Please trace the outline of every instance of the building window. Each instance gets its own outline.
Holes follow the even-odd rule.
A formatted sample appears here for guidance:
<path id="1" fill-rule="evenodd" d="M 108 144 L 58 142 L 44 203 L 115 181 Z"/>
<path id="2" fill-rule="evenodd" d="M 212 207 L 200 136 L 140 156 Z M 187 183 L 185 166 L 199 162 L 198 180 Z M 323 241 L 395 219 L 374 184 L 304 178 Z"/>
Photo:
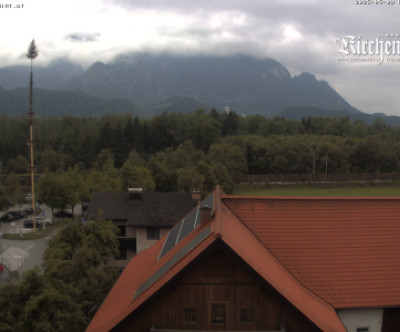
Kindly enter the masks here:
<path id="1" fill-rule="evenodd" d="M 193 323 L 197 322 L 197 310 L 194 308 L 184 308 L 184 323 Z"/>
<path id="2" fill-rule="evenodd" d="M 212 304 L 211 313 L 211 322 L 214 324 L 225 324 L 226 322 L 226 303 L 214 303 Z"/>
<path id="3" fill-rule="evenodd" d="M 240 322 L 243 323 L 253 323 L 254 321 L 254 310 L 251 308 L 240 309 Z"/>
<path id="4" fill-rule="evenodd" d="M 370 331 L 369 327 L 357 327 L 357 332 L 370 332 Z"/>
<path id="5" fill-rule="evenodd" d="M 156 227 L 148 227 L 147 230 L 147 239 L 150 240 L 159 240 L 160 238 L 160 229 Z"/>
<path id="6" fill-rule="evenodd" d="M 126 260 L 127 258 L 127 249 L 125 248 L 121 248 L 120 246 L 119 250 L 120 254 L 119 256 L 115 255 L 114 254 L 114 259 L 117 260 Z"/>
<path id="7" fill-rule="evenodd" d="M 117 225 L 117 226 L 119 230 L 118 234 L 117 236 L 121 237 L 125 237 L 126 235 L 126 226 L 124 225 Z"/>

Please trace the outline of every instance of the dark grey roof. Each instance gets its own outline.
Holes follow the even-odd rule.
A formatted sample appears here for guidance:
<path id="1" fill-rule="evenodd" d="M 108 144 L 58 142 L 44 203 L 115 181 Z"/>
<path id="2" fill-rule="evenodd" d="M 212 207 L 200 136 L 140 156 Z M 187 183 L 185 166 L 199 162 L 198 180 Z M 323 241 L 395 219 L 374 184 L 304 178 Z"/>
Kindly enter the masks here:
<path id="1" fill-rule="evenodd" d="M 126 220 L 128 226 L 160 226 L 171 227 L 184 217 L 191 209 L 197 205 L 197 201 L 192 200 L 190 193 L 164 192 L 143 192 L 140 199 L 129 199 L 129 192 L 98 192 L 93 194 L 87 212 L 87 216 L 89 219 L 97 217 L 102 210 L 100 216 L 105 219 L 111 219 L 115 221 L 120 220 Z"/>

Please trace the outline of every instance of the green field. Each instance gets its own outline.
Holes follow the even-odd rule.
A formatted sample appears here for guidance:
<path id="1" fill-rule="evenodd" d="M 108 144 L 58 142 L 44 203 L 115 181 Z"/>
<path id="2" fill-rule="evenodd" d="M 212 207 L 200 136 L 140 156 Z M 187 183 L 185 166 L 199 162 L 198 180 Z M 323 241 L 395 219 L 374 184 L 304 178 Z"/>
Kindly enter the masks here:
<path id="1" fill-rule="evenodd" d="M 267 196 L 400 196 L 400 183 L 396 182 L 397 183 L 383 184 L 347 184 L 325 185 L 308 185 L 304 184 L 300 185 L 273 185 L 267 186 L 245 185 L 240 185 L 235 188 L 234 195 L 244 195 Z"/>

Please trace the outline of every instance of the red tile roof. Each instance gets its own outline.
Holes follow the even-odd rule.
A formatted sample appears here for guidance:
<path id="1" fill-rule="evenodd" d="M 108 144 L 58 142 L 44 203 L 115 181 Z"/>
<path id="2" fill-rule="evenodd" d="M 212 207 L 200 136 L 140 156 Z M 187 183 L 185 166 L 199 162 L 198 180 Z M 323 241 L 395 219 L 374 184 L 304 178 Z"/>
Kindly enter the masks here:
<path id="1" fill-rule="evenodd" d="M 346 331 L 346 330 L 336 313 L 333 307 L 310 291 L 293 276 L 260 241 L 257 241 L 254 235 L 222 202 L 218 205 L 218 199 L 217 201 L 216 224 L 217 232 L 222 235 L 222 240 L 229 246 L 245 261 L 265 280 L 271 285 L 300 311 L 322 330 L 327 332 L 332 331 Z"/>
<path id="2" fill-rule="evenodd" d="M 343 197 L 328 198 L 314 197 L 244 197 L 224 196 L 223 201 L 242 221 L 268 249 L 303 284 L 317 295 L 337 308 L 360 308 L 400 306 L 400 228 L 400 198 L 369 197 L 365 198 Z"/>
<path id="3" fill-rule="evenodd" d="M 86 331 L 108 331 L 139 307 L 214 242 L 221 239 L 256 272 L 323 331 L 346 331 L 334 309 L 396 306 L 400 305 L 400 282 L 398 278 L 400 271 L 399 255 L 400 243 L 400 198 L 379 198 L 251 197 L 227 196 L 217 187 L 214 197 L 213 214 L 210 220 L 196 228 L 158 260 L 159 255 L 168 234 L 156 244 L 132 259 L 96 314 Z"/>

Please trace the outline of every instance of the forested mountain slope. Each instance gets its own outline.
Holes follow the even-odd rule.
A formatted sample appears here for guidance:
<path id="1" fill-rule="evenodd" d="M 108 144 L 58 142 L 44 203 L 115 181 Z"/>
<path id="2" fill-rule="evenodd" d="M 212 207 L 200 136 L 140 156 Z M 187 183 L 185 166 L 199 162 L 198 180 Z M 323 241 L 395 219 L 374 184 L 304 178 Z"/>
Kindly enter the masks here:
<path id="1" fill-rule="evenodd" d="M 89 117 L 100 117 L 109 114 L 114 114 L 129 113 L 135 115 L 141 115 L 137 108 L 131 102 L 126 99 L 116 98 L 104 98 L 93 96 L 80 92 L 58 91 L 34 89 L 34 111 L 36 115 L 41 117 L 52 116 L 60 116 L 65 115 Z M 0 87 L 0 114 L 15 116 L 25 115 L 28 113 L 29 91 L 27 88 L 20 88 L 9 91 L 5 90 Z"/>
<path id="2" fill-rule="evenodd" d="M 242 55 L 227 57 L 205 56 L 181 56 L 177 55 L 141 53 L 117 57 L 114 62 L 106 64 L 97 61 L 85 73 L 63 85 L 64 89 L 75 91 L 83 91 L 94 95 L 127 98 L 136 104 L 142 106 L 161 102 L 176 97 L 192 98 L 221 110 L 226 106 L 241 114 L 260 114 L 273 117 L 286 107 L 293 106 L 311 106 L 325 109 L 342 110 L 354 113 L 359 112 L 344 100 L 327 82 L 317 80 L 314 75 L 307 73 L 292 77 L 286 68 L 274 59 L 258 59 Z"/>

